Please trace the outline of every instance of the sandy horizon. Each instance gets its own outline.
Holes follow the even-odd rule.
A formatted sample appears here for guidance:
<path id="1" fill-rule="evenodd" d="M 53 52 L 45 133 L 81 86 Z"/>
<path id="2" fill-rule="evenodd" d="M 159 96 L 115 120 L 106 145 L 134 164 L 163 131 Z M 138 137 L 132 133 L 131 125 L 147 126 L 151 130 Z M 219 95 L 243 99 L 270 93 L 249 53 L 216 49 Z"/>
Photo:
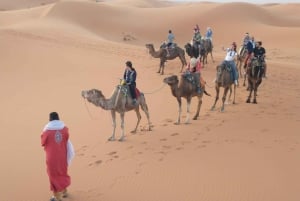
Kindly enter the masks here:
<path id="1" fill-rule="evenodd" d="M 51 194 L 46 171 L 44 151 L 40 144 L 40 135 L 50 112 L 57 111 L 70 130 L 70 138 L 75 146 L 76 156 L 69 169 L 72 182 L 69 189 L 70 197 L 65 201 L 183 201 L 299 201 L 300 161 L 299 115 L 300 87 L 300 38 L 300 3 L 259 5 L 244 3 L 179 3 L 151 0 L 122 0 L 96 2 L 88 0 L 41 0 L 13 1 L 3 0 L 0 5 L 1 105 L 1 140 L 0 144 L 1 170 L 0 194 L 1 201 L 34 201 L 49 200 Z M 181 47 L 191 40 L 194 24 L 199 24 L 202 35 L 208 26 L 214 30 L 214 64 L 210 58 L 202 73 L 207 83 L 206 89 L 212 96 L 204 96 L 199 119 L 187 124 L 174 125 L 178 112 L 178 105 L 169 88 L 161 82 L 166 76 L 179 75 L 181 64 L 179 59 L 166 62 L 165 75 L 157 74 L 159 60 L 150 56 L 145 46 L 146 43 L 153 43 L 156 50 L 166 38 L 168 30 L 172 29 L 175 35 L 175 42 Z M 215 76 L 215 67 L 226 57 L 221 47 L 228 47 L 234 40 L 239 46 L 245 31 L 262 41 L 267 52 L 268 78 L 264 79 L 258 91 L 257 104 L 246 104 L 248 93 L 241 84 L 237 89 L 236 104 L 226 104 L 224 113 L 220 112 L 221 100 L 217 105 L 217 110 L 210 111 L 215 95 L 213 80 Z M 144 131 L 147 124 L 144 112 L 137 134 L 130 134 L 136 123 L 135 113 L 131 111 L 125 114 L 126 141 L 107 142 L 112 130 L 110 112 L 85 102 L 81 95 L 82 90 L 98 88 L 108 99 L 122 76 L 126 60 L 131 60 L 138 73 L 137 86 L 145 94 L 153 127 L 152 131 Z M 120 137 L 121 132 L 119 115 L 117 118 L 116 138 Z M 183 98 L 182 122 L 186 117 L 186 102 Z M 196 112 L 196 99 L 192 99 L 191 116 Z"/>

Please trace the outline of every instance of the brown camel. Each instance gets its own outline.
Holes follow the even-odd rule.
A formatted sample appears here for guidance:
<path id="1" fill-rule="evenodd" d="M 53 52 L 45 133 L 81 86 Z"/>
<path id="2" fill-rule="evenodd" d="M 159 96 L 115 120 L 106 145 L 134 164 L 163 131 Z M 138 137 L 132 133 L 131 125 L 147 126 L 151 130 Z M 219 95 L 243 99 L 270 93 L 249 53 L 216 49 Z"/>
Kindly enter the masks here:
<path id="1" fill-rule="evenodd" d="M 230 65 L 225 62 L 224 62 L 217 66 L 216 71 L 217 69 L 217 77 L 215 82 L 216 96 L 214 104 L 211 109 L 212 110 L 214 110 L 216 106 L 216 104 L 219 98 L 220 87 L 223 87 L 224 89 L 222 100 L 222 103 L 221 112 L 224 112 L 224 110 L 226 98 L 228 91 L 230 91 L 229 99 L 230 99 L 232 91 L 232 84 L 234 84 L 233 78 L 232 80 L 231 77 L 231 71 L 234 69 L 231 69 Z M 233 104 L 235 104 L 236 85 L 234 85 L 233 93 L 234 92 Z"/>
<path id="2" fill-rule="evenodd" d="M 120 113 L 121 121 L 121 127 L 122 131 L 120 141 L 124 141 L 124 120 L 125 112 L 133 110 L 136 112 L 137 118 L 137 123 L 135 129 L 130 133 L 136 133 L 139 124 L 141 119 L 141 115 L 139 109 L 139 105 L 145 113 L 148 121 L 148 130 L 151 130 L 151 126 L 149 114 L 148 109 L 144 95 L 144 94 L 140 93 L 140 96 L 137 97 L 137 104 L 135 105 L 132 104 L 132 98 L 128 94 L 129 90 L 128 86 L 124 85 L 118 85 L 113 92 L 112 96 L 108 99 L 106 99 L 100 90 L 94 89 L 89 90 L 85 90 L 81 92 L 82 97 L 86 99 L 90 102 L 96 106 L 100 107 L 105 110 L 110 110 L 111 112 L 113 124 L 113 129 L 112 136 L 107 140 L 111 141 L 115 140 L 116 118 L 116 112 Z"/>
<path id="3" fill-rule="evenodd" d="M 177 75 L 173 75 L 168 77 L 164 78 L 163 82 L 169 85 L 171 89 L 172 95 L 177 99 L 179 107 L 179 112 L 177 120 L 174 124 L 180 124 L 180 118 L 182 109 L 181 108 L 182 103 L 181 100 L 182 97 L 186 99 L 187 101 L 187 115 L 186 122 L 184 123 L 189 124 L 190 106 L 192 97 L 197 96 L 198 100 L 197 112 L 193 118 L 195 120 L 199 117 L 200 109 L 201 109 L 203 93 L 204 93 L 209 96 L 211 96 L 205 90 L 205 86 L 201 86 L 201 93 L 197 93 L 196 89 L 196 85 L 189 81 L 187 80 L 191 78 L 185 77 L 187 78 L 183 77 L 186 75 L 181 75 L 181 79 L 179 83 L 178 77 Z M 199 76 L 197 76 L 193 73 L 194 74 L 190 74 L 194 77 L 191 79 L 199 79 Z"/>
<path id="4" fill-rule="evenodd" d="M 248 103 L 252 102 L 251 101 L 252 92 L 254 91 L 253 103 L 256 104 L 257 104 L 256 95 L 257 97 L 257 92 L 258 88 L 262 81 L 262 77 L 264 73 L 263 60 L 260 58 L 254 57 L 253 59 L 252 57 L 250 64 L 247 68 L 246 70 L 247 72 L 248 85 L 249 91 L 249 95 L 246 102 Z"/>
<path id="5" fill-rule="evenodd" d="M 181 71 L 179 72 L 182 72 L 184 66 L 188 65 L 187 64 L 185 57 L 185 51 L 181 48 L 176 45 L 175 46 L 175 47 L 169 49 L 169 54 L 168 56 L 166 48 L 161 48 L 157 51 L 156 52 L 153 44 L 146 44 L 146 48 L 149 49 L 149 52 L 152 57 L 156 58 L 160 58 L 160 64 L 159 69 L 157 73 L 161 73 L 162 76 L 164 73 L 165 62 L 168 60 L 172 60 L 178 57 L 179 57 L 180 60 L 182 64 Z"/>

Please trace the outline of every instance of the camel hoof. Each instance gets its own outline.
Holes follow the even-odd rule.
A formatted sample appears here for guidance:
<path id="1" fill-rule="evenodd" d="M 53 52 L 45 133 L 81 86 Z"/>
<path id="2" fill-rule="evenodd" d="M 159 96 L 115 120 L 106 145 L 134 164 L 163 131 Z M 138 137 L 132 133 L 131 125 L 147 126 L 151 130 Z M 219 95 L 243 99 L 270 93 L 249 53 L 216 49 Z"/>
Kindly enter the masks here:
<path id="1" fill-rule="evenodd" d="M 174 125 L 180 125 L 180 123 L 179 122 L 175 122 Z"/>
<path id="2" fill-rule="evenodd" d="M 114 137 L 110 137 L 109 139 L 108 137 L 108 141 L 115 141 L 115 138 Z"/>
<path id="3" fill-rule="evenodd" d="M 117 141 L 121 142 L 125 141 L 125 137 L 122 137 Z"/>
<path id="4" fill-rule="evenodd" d="M 246 103 L 250 103 L 250 101 L 251 100 L 247 99 Z"/>
<path id="5" fill-rule="evenodd" d="M 254 102 L 253 100 L 253 104 L 257 104 L 257 103 L 256 99 Z"/>
<path id="6" fill-rule="evenodd" d="M 136 130 L 131 131 L 132 134 L 135 134 L 136 132 Z"/>

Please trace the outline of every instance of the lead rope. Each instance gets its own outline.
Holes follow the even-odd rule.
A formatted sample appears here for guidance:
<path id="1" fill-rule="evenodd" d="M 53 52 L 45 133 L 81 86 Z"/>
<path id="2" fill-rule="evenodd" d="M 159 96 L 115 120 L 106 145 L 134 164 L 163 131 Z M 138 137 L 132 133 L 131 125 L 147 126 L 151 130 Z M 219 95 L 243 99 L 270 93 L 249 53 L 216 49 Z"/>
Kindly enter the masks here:
<path id="1" fill-rule="evenodd" d="M 164 84 L 161 84 L 163 85 L 159 88 L 151 92 L 142 92 L 145 94 L 152 94 L 157 92 L 164 88 L 166 86 L 165 82 Z"/>
<path id="2" fill-rule="evenodd" d="M 94 119 L 90 112 L 86 103 L 86 100 L 84 98 L 85 106 L 91 119 Z"/>

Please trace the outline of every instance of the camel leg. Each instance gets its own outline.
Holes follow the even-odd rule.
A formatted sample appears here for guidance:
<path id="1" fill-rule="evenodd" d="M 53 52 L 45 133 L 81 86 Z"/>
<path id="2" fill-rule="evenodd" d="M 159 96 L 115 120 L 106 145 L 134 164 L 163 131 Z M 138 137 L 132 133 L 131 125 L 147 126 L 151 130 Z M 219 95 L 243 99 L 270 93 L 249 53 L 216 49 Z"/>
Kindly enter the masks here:
<path id="1" fill-rule="evenodd" d="M 212 52 L 210 52 L 211 57 L 213 64 L 214 62 L 214 60 Z"/>
<path id="2" fill-rule="evenodd" d="M 197 111 L 194 117 L 193 116 L 193 120 L 196 120 L 199 116 L 200 111 L 202 103 L 202 95 L 198 96 L 198 102 Z"/>
<path id="3" fill-rule="evenodd" d="M 111 137 L 107 140 L 111 141 L 114 141 L 115 140 L 115 136 L 116 122 L 116 114 L 114 110 L 111 110 L 112 120 L 113 131 Z"/>
<path id="4" fill-rule="evenodd" d="M 165 61 L 161 60 L 160 69 L 161 75 L 165 74 L 164 73 L 164 65 Z"/>
<path id="5" fill-rule="evenodd" d="M 191 98 L 187 98 L 187 115 L 186 119 L 185 124 L 189 124 L 190 122 L 190 110 Z"/>
<path id="6" fill-rule="evenodd" d="M 243 77 L 244 77 L 243 87 L 244 86 L 246 86 L 246 82 L 247 74 L 245 73 Z"/>
<path id="7" fill-rule="evenodd" d="M 233 104 L 235 104 L 236 90 L 236 85 L 234 85 L 233 94 L 234 92 Z"/>
<path id="8" fill-rule="evenodd" d="M 121 136 L 119 140 L 120 141 L 124 141 L 125 137 L 124 133 L 125 135 L 125 133 L 124 129 L 125 131 L 124 127 L 125 129 L 124 120 L 125 112 L 121 112 L 120 114 L 121 122 Z"/>
<path id="9" fill-rule="evenodd" d="M 220 89 L 218 85 L 217 87 L 217 83 L 215 88 L 216 90 L 216 95 L 214 104 L 211 108 L 211 110 L 212 112 L 215 108 L 217 102 L 219 98 L 219 93 Z"/>
<path id="10" fill-rule="evenodd" d="M 136 133 L 137 129 L 141 119 L 141 115 L 139 109 L 139 107 L 136 107 L 135 112 L 136 112 L 137 118 L 138 119 L 137 122 L 135 129 L 132 131 L 130 132 L 132 133 Z"/>
<path id="11" fill-rule="evenodd" d="M 224 90 L 222 99 L 222 103 L 221 112 L 224 112 L 226 98 L 227 92 L 228 94 L 229 87 L 225 87 Z"/>
<path id="12" fill-rule="evenodd" d="M 177 99 L 179 107 L 178 115 L 177 122 L 174 123 L 177 125 L 181 124 L 180 123 L 180 119 L 182 110 L 181 106 L 182 104 L 181 99 L 179 96 Z"/>
<path id="13" fill-rule="evenodd" d="M 228 102 L 232 101 L 231 100 L 232 90 L 232 84 L 229 89 L 229 93 Z"/>
<path id="14" fill-rule="evenodd" d="M 146 103 L 144 96 L 141 100 L 141 103 L 140 104 L 142 109 L 145 113 L 148 121 L 148 129 L 150 132 L 151 128 L 150 116 L 149 112 L 148 107 Z"/>
<path id="15" fill-rule="evenodd" d="M 246 103 L 250 103 L 251 98 L 253 89 L 253 87 L 252 85 L 249 80 L 248 84 L 249 90 L 249 95 L 247 99 Z"/>

